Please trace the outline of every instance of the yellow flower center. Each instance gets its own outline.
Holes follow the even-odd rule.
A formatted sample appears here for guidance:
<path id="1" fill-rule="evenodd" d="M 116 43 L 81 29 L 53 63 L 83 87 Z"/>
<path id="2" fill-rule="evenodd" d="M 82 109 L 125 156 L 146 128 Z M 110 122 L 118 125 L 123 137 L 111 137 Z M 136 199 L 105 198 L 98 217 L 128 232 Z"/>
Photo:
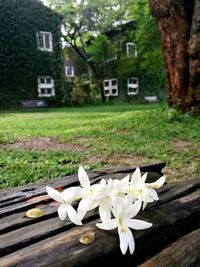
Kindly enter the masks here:
<path id="1" fill-rule="evenodd" d="M 126 234 L 127 232 L 127 228 L 124 221 L 124 218 L 120 217 L 119 216 L 118 221 L 120 231 Z"/>
<path id="2" fill-rule="evenodd" d="M 91 196 L 93 192 L 92 191 L 92 190 L 88 188 L 84 188 L 83 191 L 83 195 L 87 196 Z"/>
<path id="3" fill-rule="evenodd" d="M 138 189 L 131 187 L 130 186 L 128 190 L 129 194 L 130 194 L 135 197 L 136 197 L 140 196 L 143 192 L 143 189 Z"/>

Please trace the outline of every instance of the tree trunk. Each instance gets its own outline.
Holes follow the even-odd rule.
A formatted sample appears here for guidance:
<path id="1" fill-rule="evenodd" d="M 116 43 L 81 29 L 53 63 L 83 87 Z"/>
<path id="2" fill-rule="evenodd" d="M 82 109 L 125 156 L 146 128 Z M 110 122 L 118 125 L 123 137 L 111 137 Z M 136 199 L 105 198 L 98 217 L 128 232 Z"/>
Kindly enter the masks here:
<path id="1" fill-rule="evenodd" d="M 149 0 L 149 4 L 152 15 L 156 18 L 160 32 L 162 46 L 164 53 L 164 57 L 168 80 L 168 93 L 169 105 L 180 109 L 185 112 L 194 109 L 200 115 L 200 0 Z"/>

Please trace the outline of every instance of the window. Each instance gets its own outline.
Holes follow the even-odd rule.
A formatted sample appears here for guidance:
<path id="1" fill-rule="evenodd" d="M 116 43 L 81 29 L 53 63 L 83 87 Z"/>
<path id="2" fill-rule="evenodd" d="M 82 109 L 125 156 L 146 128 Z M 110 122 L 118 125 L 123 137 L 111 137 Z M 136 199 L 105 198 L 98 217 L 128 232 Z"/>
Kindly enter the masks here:
<path id="1" fill-rule="evenodd" d="M 139 82 L 138 78 L 129 78 L 127 81 L 127 94 L 130 95 L 137 95 L 139 91 Z"/>
<path id="2" fill-rule="evenodd" d="M 114 86 L 117 84 L 117 80 L 111 80 L 111 85 Z"/>
<path id="3" fill-rule="evenodd" d="M 48 97 L 55 96 L 54 81 L 51 77 L 47 76 L 43 77 L 38 77 L 38 96 L 41 97 Z"/>
<path id="4" fill-rule="evenodd" d="M 127 43 L 126 44 L 126 52 L 128 56 L 133 56 L 137 57 L 137 52 L 136 45 L 133 43 L 129 42 Z"/>
<path id="5" fill-rule="evenodd" d="M 107 96 L 118 96 L 118 84 L 117 79 L 110 79 L 108 80 L 104 80 L 104 95 Z"/>
<path id="6" fill-rule="evenodd" d="M 74 67 L 72 66 L 67 66 L 66 65 L 65 70 L 66 77 L 74 77 Z"/>
<path id="7" fill-rule="evenodd" d="M 53 51 L 52 34 L 50 32 L 46 32 L 40 31 L 42 32 L 37 32 L 36 37 L 37 37 L 37 41 L 38 49 L 42 51 L 46 51 L 51 52 Z"/>

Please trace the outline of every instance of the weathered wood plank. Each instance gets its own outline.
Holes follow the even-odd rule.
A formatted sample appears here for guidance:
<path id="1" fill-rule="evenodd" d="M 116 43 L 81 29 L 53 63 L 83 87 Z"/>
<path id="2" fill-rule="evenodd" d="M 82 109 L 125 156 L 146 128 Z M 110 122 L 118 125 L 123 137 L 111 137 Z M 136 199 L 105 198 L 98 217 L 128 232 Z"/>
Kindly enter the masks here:
<path id="1" fill-rule="evenodd" d="M 16 199 L 20 197 L 26 197 L 31 195 L 31 194 L 35 195 L 36 190 L 40 195 L 44 189 L 46 185 L 57 187 L 61 187 L 65 188 L 71 186 L 77 185 L 78 181 L 78 179 L 77 175 L 71 175 L 69 176 L 63 177 L 58 179 L 45 181 L 38 183 L 30 184 L 23 186 L 19 186 L 19 187 L 0 190 L 0 204 L 1 204 L 7 201 L 11 201 L 12 199 Z M 118 173 L 122 175 L 127 173 L 131 173 L 135 171 L 136 167 L 131 168 L 129 167 L 123 167 L 121 168 L 111 168 L 106 170 L 89 172 L 88 173 L 90 180 L 92 180 L 98 177 L 100 177 L 115 173 L 117 174 Z M 161 174 L 162 169 L 165 165 L 165 163 L 160 163 L 152 164 L 140 166 L 141 171 L 144 172 L 152 172 Z"/>
<path id="2" fill-rule="evenodd" d="M 165 205 L 163 205 L 162 212 L 155 207 L 148 211 L 141 214 L 140 218 L 153 222 L 154 226 L 148 230 L 142 231 L 134 231 L 134 235 L 136 240 L 136 252 L 132 255 L 122 256 L 118 244 L 118 239 L 116 231 L 102 231 L 94 227 L 96 221 L 87 224 L 83 227 L 75 227 L 69 230 L 30 246 L 11 254 L 7 257 L 3 257 L 0 261 L 0 266 L 14 266 L 14 265 L 26 267 L 27 266 L 58 266 L 56 267 L 65 266 L 69 267 L 80 266 L 112 266 L 110 265 L 121 266 L 124 261 L 127 266 L 136 266 L 137 264 L 155 253 L 155 251 L 161 249 L 181 236 L 180 229 L 180 223 L 182 224 L 184 231 L 189 232 L 192 224 L 196 227 L 195 221 L 196 217 L 200 215 L 200 202 L 196 208 L 196 216 L 194 216 L 194 209 L 192 212 L 192 208 L 188 209 L 190 203 L 193 207 L 193 203 L 188 202 L 182 203 L 181 202 L 178 208 L 178 200 L 174 200 L 173 202 Z M 86 231 L 96 231 L 96 241 L 90 245 L 84 245 L 79 243 L 79 238 Z M 177 212 L 177 207 L 182 216 L 181 215 L 182 221 L 181 222 L 180 217 Z M 171 207 L 166 210 L 167 205 Z M 177 205 L 173 205 L 175 201 Z M 185 209 L 185 204 L 188 207 Z"/>
<path id="3" fill-rule="evenodd" d="M 45 185 L 40 185 L 39 189 L 37 186 L 32 192 L 20 195 L 13 200 L 10 199 L 10 195 L 8 200 L 6 202 L 4 198 L 4 202 L 0 204 L 0 218 L 2 218 L 9 215 L 14 213 L 15 212 L 20 212 L 34 207 L 35 206 L 44 204 L 49 202 L 51 200 L 47 199 L 45 199 L 41 196 L 46 195 L 45 182 Z M 70 186 L 78 186 L 79 184 L 78 178 L 76 176 L 76 181 L 74 175 L 73 177 L 69 176 L 70 179 L 65 179 L 63 182 L 63 178 L 59 184 L 57 179 L 54 183 L 49 183 L 51 187 L 52 186 L 61 190 L 66 188 Z M 91 184 L 99 182 L 101 178 L 108 179 L 110 178 L 115 179 L 122 179 L 124 174 L 118 173 L 110 174 L 106 174 L 98 176 L 93 174 L 94 175 L 90 178 Z M 159 178 L 160 177 L 160 173 L 149 173 L 147 179 L 149 181 L 153 181 Z M 12 191 L 8 191 L 11 193 L 12 195 Z"/>
<path id="4" fill-rule="evenodd" d="M 6 216 L 2 217 L 0 221 L 0 234 L 6 233 L 10 231 L 18 229 L 27 225 L 29 225 L 38 221 L 41 221 L 57 216 L 57 210 L 58 204 L 57 204 L 48 198 L 49 197 L 45 194 L 46 195 L 40 196 L 37 198 L 30 199 L 28 200 L 28 204 L 29 205 L 25 206 L 27 201 L 23 203 L 23 207 L 27 208 L 22 210 L 24 211 L 15 210 L 17 209 L 12 209 L 12 213 L 7 213 Z M 162 199 L 166 199 L 166 194 L 171 196 L 171 198 L 167 198 L 168 201 L 172 200 L 175 196 L 176 190 L 174 190 L 174 186 L 178 191 L 180 187 L 182 189 L 181 194 L 183 195 L 187 195 L 187 187 L 184 186 L 186 182 L 183 182 L 179 184 L 175 183 L 176 184 L 168 184 L 158 190 L 158 192 L 160 196 L 160 202 L 165 203 Z M 38 207 L 42 209 L 46 215 L 42 217 L 37 219 L 33 221 L 28 218 L 24 218 L 23 216 L 24 212 L 28 210 L 30 207 L 31 202 L 33 204 L 32 208 Z M 191 184 L 190 189 L 196 190 L 196 182 L 194 185 L 192 181 L 190 182 Z M 156 205 L 156 201 L 154 204 L 150 205 L 151 206 Z M 173 194 L 171 194 L 172 189 L 173 190 Z M 12 206 L 8 207 L 12 208 Z M 122 178 L 121 175 L 120 178 Z M 111 177 L 113 176 L 108 176 Z M 46 204 L 41 204 L 44 203 Z"/>
<path id="5" fill-rule="evenodd" d="M 57 209 L 58 205 L 53 203 L 50 203 L 46 205 L 40 205 L 36 207 L 40 208 L 44 212 L 44 216 L 34 219 L 34 220 L 30 218 L 24 216 L 25 212 L 21 212 L 12 214 L 8 216 L 4 217 L 0 220 L 0 236 L 3 234 L 10 232 L 14 230 L 19 229 L 28 225 L 29 225 L 55 217 L 59 214 L 57 214 Z"/>
<path id="6" fill-rule="evenodd" d="M 120 264 L 126 259 L 126 266 L 133 266 L 144 260 L 145 257 L 151 256 L 158 252 L 166 246 L 181 236 L 187 234 L 191 231 L 199 227 L 200 205 L 199 196 L 199 190 L 195 190 L 189 197 L 187 196 L 173 200 L 160 206 L 151 207 L 144 212 L 138 217 L 154 223 L 153 227 L 143 232 L 138 230 L 135 234 L 137 243 L 135 252 L 133 256 L 126 256 L 122 258 L 117 242 L 117 236 L 116 232 L 106 232 L 96 229 L 97 238 L 92 245 L 86 246 L 79 244 L 78 239 L 83 231 L 85 231 L 85 227 L 75 227 L 63 233 L 58 234 L 57 229 L 60 231 L 57 227 L 60 222 L 58 218 L 53 218 L 48 227 L 44 225 L 44 234 L 41 229 L 42 225 L 34 228 L 34 231 L 38 231 L 45 239 L 36 244 L 29 243 L 30 246 L 8 255 L 0 260 L 0 266 L 12 266 L 16 264 L 19 266 L 42 266 L 80 266 L 84 264 L 91 267 L 95 262 L 95 266 L 102 266 L 101 257 L 103 254 L 103 261 L 109 260 L 116 265 L 120 260 Z M 95 221 L 85 225 L 92 229 L 94 228 Z M 23 243 L 25 239 L 21 238 L 20 243 Z M 28 237 L 25 233 L 24 238 Z M 6 242 L 6 236 L 5 238 L 3 242 Z M 17 232 L 14 233 L 19 236 Z M 31 227 L 28 229 L 31 231 Z"/>
<path id="7" fill-rule="evenodd" d="M 1 256 L 6 255 L 12 252 L 35 243 L 41 240 L 43 240 L 51 236 L 53 236 L 64 231 L 66 231 L 76 226 L 72 222 L 67 219 L 64 222 L 59 220 L 59 219 L 56 213 L 54 213 L 54 217 L 43 221 L 39 220 L 32 219 L 32 224 L 26 226 L 1 235 L 0 242 L 0 254 Z M 94 218 L 98 218 L 97 211 L 90 211 L 86 216 L 84 220 L 86 222 L 89 220 L 93 220 Z"/>
<path id="8" fill-rule="evenodd" d="M 61 222 L 57 215 L 57 204 L 48 198 L 46 194 L 45 185 L 49 185 L 53 187 L 62 189 L 79 184 L 77 175 L 67 177 L 52 181 L 46 181 L 40 184 L 30 185 L 12 190 L 12 189 L 0 191 L 0 262 L 0 266 L 4 267 L 15 266 L 54 266 L 58 267 L 63 266 L 71 267 L 78 266 L 85 266 L 89 267 L 98 266 L 122 266 L 123 262 L 126 266 L 137 266 L 146 260 L 153 257 L 156 253 L 162 253 L 171 243 L 195 230 L 199 228 L 200 208 L 200 180 L 192 180 L 179 183 L 168 184 L 159 189 L 160 200 L 147 206 L 149 207 L 137 217 L 153 223 L 153 227 L 145 231 L 134 231 L 134 235 L 136 240 L 136 251 L 132 256 L 128 255 L 122 256 L 119 248 L 117 231 L 103 231 L 94 227 L 98 217 L 97 211 L 92 211 L 86 216 L 84 227 L 78 227 L 74 225 L 69 221 Z M 124 168 L 116 169 L 90 173 L 88 174 L 92 183 L 98 182 L 101 178 L 108 179 L 121 179 L 128 173 L 132 173 L 136 168 Z M 33 207 L 41 207 L 45 212 L 44 216 L 34 220 L 22 217 L 24 212 Z M 80 236 L 88 230 L 96 232 L 96 240 L 90 245 L 83 245 L 78 241 Z M 162 164 L 158 164 L 157 171 L 154 168 L 148 177 L 149 181 L 157 179 L 161 176 L 161 169 Z M 143 172 L 150 172 L 152 165 L 147 167 L 141 168 Z M 200 259 L 194 258 L 193 264 L 199 263 Z"/>
<path id="9" fill-rule="evenodd" d="M 11 214 L 18 212 L 24 211 L 30 209 L 39 205 L 43 205 L 43 204 L 51 202 L 52 200 L 47 197 L 46 198 L 46 193 L 45 184 L 43 187 L 36 190 L 30 194 L 26 194 L 25 196 L 21 197 L 20 202 L 17 203 L 13 202 L 6 206 L 4 201 L 4 205 L 0 210 L 0 218 L 2 218 Z M 80 182 L 72 180 L 74 182 L 69 184 L 67 179 L 66 178 L 66 182 L 62 181 L 59 185 L 57 179 L 55 183 L 56 184 L 49 183 L 55 188 L 59 188 L 57 189 L 62 190 L 70 186 L 78 186 Z M 91 180 L 91 184 L 94 183 L 98 182 L 100 179 L 100 177 L 96 177 L 92 179 Z"/>
<path id="10" fill-rule="evenodd" d="M 198 229 L 187 235 L 179 239 L 175 242 L 147 261 L 139 266 L 142 267 L 175 267 L 179 266 L 183 267 L 187 267 L 197 263 L 200 259 L 200 229 Z M 200 266 L 198 265 L 193 265 L 196 266 Z"/>

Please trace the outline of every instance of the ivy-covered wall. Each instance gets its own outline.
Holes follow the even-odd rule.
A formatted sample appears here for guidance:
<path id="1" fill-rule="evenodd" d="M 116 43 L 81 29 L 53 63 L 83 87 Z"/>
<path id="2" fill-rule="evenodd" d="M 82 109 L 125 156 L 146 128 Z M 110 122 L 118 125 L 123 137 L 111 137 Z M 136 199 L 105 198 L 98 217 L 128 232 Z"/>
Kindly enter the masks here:
<path id="1" fill-rule="evenodd" d="M 102 79 L 118 79 L 118 96 L 110 96 L 109 99 L 114 102 L 144 102 L 144 96 L 157 96 L 158 100 L 162 100 L 165 98 L 166 90 L 165 76 L 164 65 L 162 58 L 161 52 L 160 48 L 152 50 L 147 56 L 140 53 L 136 56 L 132 54 L 127 55 L 126 47 L 126 43 L 130 42 L 135 43 L 131 36 L 132 31 L 129 30 L 129 32 L 124 31 L 117 34 L 111 40 L 117 48 L 117 55 L 116 60 L 105 62 L 102 67 Z M 134 95 L 128 95 L 127 90 L 127 80 L 130 78 L 138 78 L 139 84 L 139 89 L 138 94 Z"/>
<path id="2" fill-rule="evenodd" d="M 57 14 L 46 7 L 40 2 L 36 0 L 0 0 L 0 108 L 19 104 L 21 100 L 38 99 L 37 76 L 50 76 L 54 79 L 55 85 L 55 98 L 50 100 L 58 104 L 62 102 L 64 91 L 64 83 L 63 62 L 61 44 L 61 26 L 62 18 Z M 42 51 L 38 50 L 37 44 L 36 33 L 40 31 L 51 32 L 53 41 L 53 52 Z"/>

